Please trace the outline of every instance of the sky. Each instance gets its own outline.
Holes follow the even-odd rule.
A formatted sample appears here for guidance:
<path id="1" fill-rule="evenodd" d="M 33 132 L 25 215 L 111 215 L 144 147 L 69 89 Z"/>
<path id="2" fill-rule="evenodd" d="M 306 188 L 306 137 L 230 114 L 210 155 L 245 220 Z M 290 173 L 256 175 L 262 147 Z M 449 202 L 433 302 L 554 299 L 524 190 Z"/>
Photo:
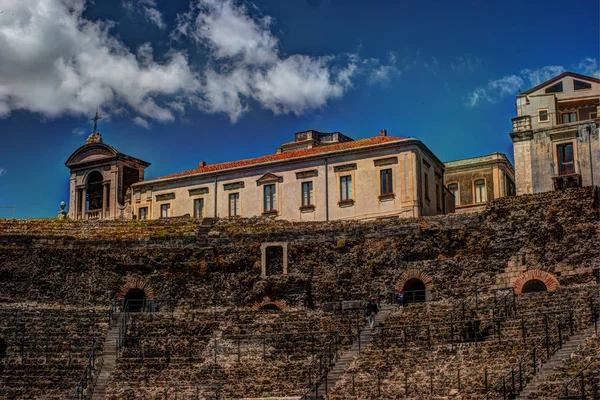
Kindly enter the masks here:
<path id="1" fill-rule="evenodd" d="M 14 206 L 16 218 L 55 217 L 61 200 L 68 201 L 69 169 L 63 164 L 93 130 L 91 120 L 97 109 L 103 118 L 98 125 L 104 141 L 121 152 L 152 163 L 146 171 L 146 179 L 194 168 L 203 160 L 210 164 L 271 154 L 298 131 L 313 129 L 325 132 L 339 131 L 356 139 L 375 136 L 384 128 L 391 136 L 411 136 L 422 140 L 443 162 L 501 151 L 512 159 L 511 118 L 516 116 L 515 95 L 567 70 L 600 78 L 600 8 L 598 0 L 579 0 L 575 2 L 508 0 L 497 1 L 441 0 L 398 1 L 330 0 L 0 0 L 0 206 Z M 13 215 L 8 209 L 0 208 L 0 218 Z"/>

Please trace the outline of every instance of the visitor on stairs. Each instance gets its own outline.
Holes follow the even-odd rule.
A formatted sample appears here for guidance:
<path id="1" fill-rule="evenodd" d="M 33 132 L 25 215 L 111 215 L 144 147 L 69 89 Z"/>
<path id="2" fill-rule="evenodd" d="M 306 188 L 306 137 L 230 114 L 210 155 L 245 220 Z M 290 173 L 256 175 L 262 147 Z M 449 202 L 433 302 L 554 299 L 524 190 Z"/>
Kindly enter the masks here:
<path id="1" fill-rule="evenodd" d="M 396 301 L 399 306 L 402 307 L 404 306 L 404 292 L 401 288 L 400 290 L 398 290 L 395 297 L 396 297 Z"/>
<path id="2" fill-rule="evenodd" d="M 379 310 L 377 304 L 375 300 L 375 297 L 371 297 L 371 298 L 365 309 L 365 316 L 368 320 L 368 321 L 370 328 L 374 328 L 373 327 L 375 320 L 375 316 L 378 312 Z"/>

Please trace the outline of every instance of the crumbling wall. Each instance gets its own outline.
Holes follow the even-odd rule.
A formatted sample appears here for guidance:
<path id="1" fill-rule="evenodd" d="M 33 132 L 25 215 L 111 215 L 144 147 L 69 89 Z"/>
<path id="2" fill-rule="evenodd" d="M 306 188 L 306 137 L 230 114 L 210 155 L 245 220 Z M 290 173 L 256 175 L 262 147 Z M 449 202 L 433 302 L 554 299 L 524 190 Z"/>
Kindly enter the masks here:
<path id="1" fill-rule="evenodd" d="M 147 283 L 157 297 L 188 300 L 199 306 L 252 304 L 266 296 L 296 305 L 320 306 L 323 302 L 346 299 L 364 299 L 367 295 L 393 288 L 403 271 L 410 269 L 422 270 L 433 277 L 433 285 L 439 296 L 458 296 L 478 285 L 492 285 L 497 274 L 504 272 L 511 257 L 518 255 L 528 268 L 538 268 L 556 275 L 563 285 L 593 279 L 592 274 L 570 274 L 562 277 L 560 272 L 600 266 L 600 255 L 597 195 L 591 187 L 542 194 L 503 198 L 492 202 L 483 213 L 371 222 L 347 221 L 293 223 L 262 218 L 217 221 L 210 232 L 206 232 L 197 220 L 185 219 L 150 221 L 107 221 L 93 222 L 45 220 L 16 221 L 0 219 L 0 297 L 7 300 L 35 300 L 73 304 L 107 304 L 127 280 L 140 279 Z M 288 274 L 261 278 L 260 245 L 265 242 L 288 242 Z"/>

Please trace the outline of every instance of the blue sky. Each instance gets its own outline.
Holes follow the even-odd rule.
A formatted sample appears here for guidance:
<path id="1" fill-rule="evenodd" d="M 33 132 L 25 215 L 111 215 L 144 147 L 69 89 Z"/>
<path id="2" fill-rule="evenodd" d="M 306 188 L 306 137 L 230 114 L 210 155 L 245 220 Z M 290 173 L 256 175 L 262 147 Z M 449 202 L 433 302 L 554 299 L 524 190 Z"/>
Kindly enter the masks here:
<path id="1" fill-rule="evenodd" d="M 340 131 L 357 139 L 376 135 L 384 127 L 390 135 L 418 137 L 444 161 L 500 151 L 512 158 L 511 119 L 515 114 L 514 95 L 565 70 L 597 76 L 599 69 L 599 5 L 597 0 L 561 1 L 462 1 L 256 0 L 252 2 L 205 0 L 1 0 L 0 5 L 0 206 L 16 206 L 16 218 L 55 217 L 59 201 L 68 199 L 68 171 L 63 162 L 83 143 L 93 127 L 90 119 L 98 107 L 104 117 L 99 126 L 105 142 L 130 155 L 151 162 L 147 179 L 196 167 L 201 160 L 214 163 L 273 153 L 281 143 L 291 140 L 294 132 L 305 130 Z"/>

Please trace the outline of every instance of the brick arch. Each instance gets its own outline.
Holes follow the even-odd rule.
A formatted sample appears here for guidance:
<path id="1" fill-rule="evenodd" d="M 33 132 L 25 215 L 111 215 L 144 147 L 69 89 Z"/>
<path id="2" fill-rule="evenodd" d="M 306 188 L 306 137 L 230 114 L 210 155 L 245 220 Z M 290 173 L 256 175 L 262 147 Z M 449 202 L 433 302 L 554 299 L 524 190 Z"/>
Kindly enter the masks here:
<path id="1" fill-rule="evenodd" d="M 512 285 L 515 289 L 515 294 L 521 294 L 523 287 L 529 280 L 536 279 L 542 281 L 546 285 L 547 291 L 553 291 L 557 290 L 560 286 L 558 279 L 553 275 L 547 272 L 543 271 L 539 269 L 533 269 L 525 272 L 514 281 L 513 281 Z"/>
<path id="2" fill-rule="evenodd" d="M 138 278 L 134 279 L 129 279 L 120 287 L 116 297 L 120 300 L 124 299 L 127 293 L 131 289 L 139 289 L 143 290 L 147 298 L 151 299 L 155 299 L 155 294 L 153 289 L 148 285 L 148 283 Z"/>
<path id="3" fill-rule="evenodd" d="M 407 281 L 414 278 L 421 280 L 425 285 L 426 290 L 432 290 L 434 287 L 433 282 L 433 278 L 427 273 L 421 269 L 408 269 L 401 274 L 395 286 L 396 290 L 402 289 Z"/>
<path id="4" fill-rule="evenodd" d="M 272 300 L 269 296 L 265 296 L 262 300 L 256 302 L 250 307 L 253 311 L 257 311 L 264 307 L 264 306 L 269 305 L 274 306 L 281 310 L 285 309 L 287 306 L 287 302 L 284 300 Z"/>

